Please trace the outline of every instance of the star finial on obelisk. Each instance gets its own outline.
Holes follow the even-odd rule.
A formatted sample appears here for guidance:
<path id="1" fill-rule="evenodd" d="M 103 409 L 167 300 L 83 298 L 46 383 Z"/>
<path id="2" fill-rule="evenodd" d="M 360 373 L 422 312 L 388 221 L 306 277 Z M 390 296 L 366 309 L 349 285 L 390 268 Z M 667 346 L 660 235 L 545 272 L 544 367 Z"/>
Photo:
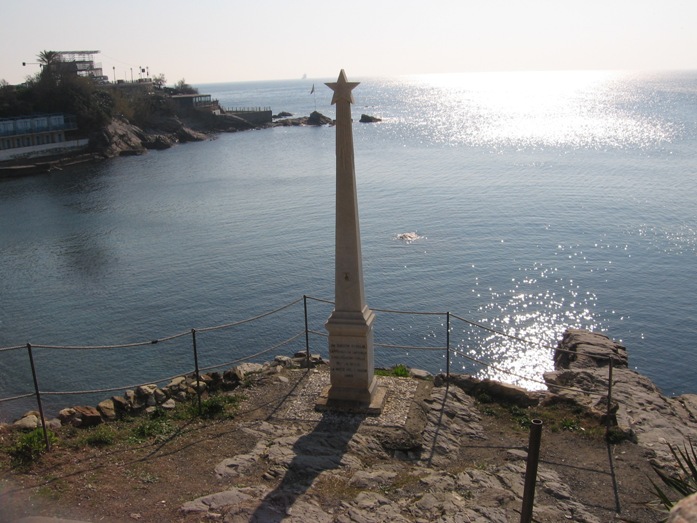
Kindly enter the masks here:
<path id="1" fill-rule="evenodd" d="M 332 106 L 340 100 L 345 100 L 352 104 L 355 102 L 351 91 L 360 83 L 358 82 L 348 82 L 343 68 L 340 72 L 337 82 L 331 82 L 325 84 L 334 91 L 333 97 L 331 101 Z"/>

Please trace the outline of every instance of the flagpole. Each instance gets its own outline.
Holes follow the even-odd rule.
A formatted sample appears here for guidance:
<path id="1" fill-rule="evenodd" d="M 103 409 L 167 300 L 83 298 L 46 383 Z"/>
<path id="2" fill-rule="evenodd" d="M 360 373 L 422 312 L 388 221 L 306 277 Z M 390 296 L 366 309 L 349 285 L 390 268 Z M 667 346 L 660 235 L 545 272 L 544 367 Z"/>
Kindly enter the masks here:
<path id="1" fill-rule="evenodd" d="M 315 113 L 317 110 L 316 102 L 315 85 L 313 84 L 310 95 L 311 93 L 313 96 L 315 108 Z"/>

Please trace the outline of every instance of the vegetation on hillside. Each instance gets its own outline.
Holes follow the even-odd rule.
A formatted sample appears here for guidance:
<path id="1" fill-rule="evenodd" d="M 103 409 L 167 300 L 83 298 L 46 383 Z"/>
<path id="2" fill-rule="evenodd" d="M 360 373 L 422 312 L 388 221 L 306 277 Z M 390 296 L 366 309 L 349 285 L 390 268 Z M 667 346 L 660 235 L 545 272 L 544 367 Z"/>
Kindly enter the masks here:
<path id="1" fill-rule="evenodd" d="M 27 78 L 25 83 L 15 86 L 8 84 L 5 80 L 0 80 L 0 118 L 15 117 L 41 113 L 58 113 L 71 114 L 76 116 L 80 134 L 87 136 L 108 124 L 116 116 L 122 116 L 137 126 L 146 127 L 158 118 L 174 114 L 175 109 L 167 93 L 197 93 L 196 89 L 186 83 L 184 79 L 180 80 L 174 88 L 165 92 L 164 85 L 166 80 L 163 74 L 156 75 L 153 81 L 155 89 L 149 93 L 147 89 L 125 89 L 117 84 L 99 84 L 91 78 L 77 76 L 73 69 L 61 66 L 60 54 L 54 51 L 43 51 L 36 56 L 41 68 L 38 73 Z"/>

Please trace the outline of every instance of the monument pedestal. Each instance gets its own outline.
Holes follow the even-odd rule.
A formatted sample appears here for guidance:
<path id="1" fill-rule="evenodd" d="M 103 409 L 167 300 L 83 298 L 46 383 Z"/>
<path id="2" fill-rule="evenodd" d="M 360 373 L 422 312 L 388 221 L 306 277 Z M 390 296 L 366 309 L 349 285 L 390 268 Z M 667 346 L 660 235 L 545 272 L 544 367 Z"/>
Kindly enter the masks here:
<path id="1" fill-rule="evenodd" d="M 334 311 L 325 325 L 329 335 L 329 352 L 331 385 L 322 392 L 316 404 L 317 410 L 336 410 L 373 415 L 379 415 L 384 404 L 386 389 L 377 386 L 377 381 L 374 375 L 373 354 L 373 331 L 374 313 L 366 306 L 362 312 L 350 312 Z"/>

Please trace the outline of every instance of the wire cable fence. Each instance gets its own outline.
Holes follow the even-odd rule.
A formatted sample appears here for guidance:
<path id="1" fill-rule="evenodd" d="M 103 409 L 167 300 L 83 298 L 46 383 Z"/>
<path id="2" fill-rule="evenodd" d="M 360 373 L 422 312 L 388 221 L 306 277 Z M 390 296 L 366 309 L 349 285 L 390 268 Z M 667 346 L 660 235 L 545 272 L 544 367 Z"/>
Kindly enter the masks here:
<path id="1" fill-rule="evenodd" d="M 0 404 L 31 398 L 35 398 L 43 427 L 46 427 L 42 397 L 101 394 L 132 389 L 145 385 L 169 382 L 182 375 L 193 375 L 197 384 L 201 381 L 201 373 L 232 366 L 259 358 L 275 351 L 303 352 L 309 366 L 313 342 L 318 339 L 323 341 L 317 351 L 320 356 L 328 357 L 327 334 L 322 326 L 334 305 L 333 301 L 307 296 L 302 297 L 272 310 L 242 320 L 185 331 L 170 335 L 136 342 L 106 345 L 75 345 L 31 344 L 0 347 L 0 358 L 7 353 L 26 350 L 32 375 L 33 391 L 19 392 L 12 396 L 0 397 Z M 376 365 L 388 367 L 404 362 L 405 358 L 416 359 L 409 352 L 421 352 L 420 358 L 435 368 L 444 363 L 446 377 L 450 376 L 452 362 L 460 359 L 495 372 L 499 375 L 537 384 L 555 391 L 565 390 L 583 394 L 598 393 L 598 390 L 586 390 L 553 384 L 519 373 L 466 353 L 462 348 L 450 346 L 453 319 L 481 331 L 556 354 L 560 352 L 574 352 L 555 347 L 550 347 L 498 330 L 449 312 L 432 312 L 374 309 L 374 311 L 397 319 L 381 320 L 381 335 L 389 339 L 374 341 Z M 160 376 L 134 383 L 79 390 L 49 391 L 40 389 L 36 362 L 34 358 L 35 351 L 110 351 L 127 352 L 148 347 L 161 347 L 167 345 L 167 356 L 177 362 L 182 371 L 167 377 Z M 219 336 L 222 331 L 235 330 L 287 312 L 294 312 L 294 316 L 286 321 L 286 325 L 304 322 L 304 328 L 299 332 L 259 350 L 251 351 L 259 339 L 273 339 L 275 327 L 254 327 L 252 335 L 235 344 L 233 360 L 215 361 L 229 351 L 221 349 L 231 341 Z M 607 357 L 609 370 L 608 383 L 608 410 L 611 402 L 613 359 Z M 414 329 L 408 318 L 421 318 L 425 332 Z M 186 337 L 190 337 L 189 350 L 172 347 L 172 342 L 184 343 Z M 318 304 L 315 311 L 309 313 L 309 300 Z M 301 302 L 303 306 L 302 315 L 292 309 Z M 297 342 L 304 336 L 304 347 Z M 200 406 L 200 387 L 196 386 L 198 393 Z M 400 343 L 386 343 L 395 339 Z"/>

